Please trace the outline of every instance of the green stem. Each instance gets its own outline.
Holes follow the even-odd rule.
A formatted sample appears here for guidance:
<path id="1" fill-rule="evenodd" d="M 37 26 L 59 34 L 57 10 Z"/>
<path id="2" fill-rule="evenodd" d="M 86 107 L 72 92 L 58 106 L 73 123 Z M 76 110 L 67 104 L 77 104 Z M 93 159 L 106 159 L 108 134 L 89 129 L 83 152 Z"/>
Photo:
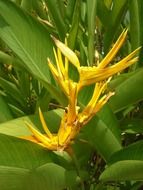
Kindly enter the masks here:
<path id="1" fill-rule="evenodd" d="M 71 156 L 75 165 L 77 173 L 80 179 L 81 189 L 81 190 L 85 190 L 85 187 L 81 176 L 80 175 L 80 165 L 79 167 L 78 161 L 75 154 L 74 154 L 72 150 L 72 155 Z"/>

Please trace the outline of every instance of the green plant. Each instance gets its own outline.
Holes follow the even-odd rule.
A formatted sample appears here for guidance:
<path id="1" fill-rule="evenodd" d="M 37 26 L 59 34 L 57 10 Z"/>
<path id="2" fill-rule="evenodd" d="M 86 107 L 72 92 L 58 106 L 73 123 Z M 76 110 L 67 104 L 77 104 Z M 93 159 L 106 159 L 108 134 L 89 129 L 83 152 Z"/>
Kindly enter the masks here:
<path id="1" fill-rule="evenodd" d="M 47 57 L 52 63 L 56 63 L 53 51 L 54 43 L 51 36 L 55 37 L 64 43 L 66 39 L 69 48 L 75 52 L 80 62 L 81 66 L 90 67 L 97 66 L 109 51 L 119 35 L 124 28 L 128 28 L 128 37 L 123 46 L 111 65 L 120 60 L 138 47 L 142 45 L 142 40 L 143 33 L 141 25 L 142 17 L 142 8 L 143 4 L 141 0 L 121 1 L 107 0 L 103 1 L 97 0 L 64 0 L 0 0 L 0 112 L 0 187 L 2 190 L 33 189 L 71 190 L 86 189 L 94 190 L 98 189 L 113 190 L 111 189 L 122 190 L 127 189 L 136 190 L 142 187 L 143 174 L 142 171 L 143 157 L 142 152 L 142 114 L 143 110 L 142 103 L 143 96 L 142 87 L 143 80 L 142 57 L 142 49 L 138 61 L 128 69 L 117 76 L 114 76 L 107 87 L 107 92 L 114 91 L 115 95 L 111 97 L 109 101 L 92 119 L 80 132 L 71 145 L 72 149 L 65 151 L 50 151 L 43 147 L 29 141 L 17 138 L 18 137 L 24 138 L 32 135 L 25 123 L 27 122 L 38 128 L 39 131 L 44 132 L 38 115 L 38 108 L 40 107 L 43 113 L 47 125 L 52 133 L 57 133 L 63 113 L 68 101 L 64 93 L 59 89 L 58 85 L 54 80 L 47 64 Z M 92 96 L 94 87 L 91 85 L 82 89 L 78 97 L 78 105 L 83 109 Z M 78 75 L 76 68 L 71 64 L 69 64 L 69 74 L 72 79 L 77 81 Z"/>

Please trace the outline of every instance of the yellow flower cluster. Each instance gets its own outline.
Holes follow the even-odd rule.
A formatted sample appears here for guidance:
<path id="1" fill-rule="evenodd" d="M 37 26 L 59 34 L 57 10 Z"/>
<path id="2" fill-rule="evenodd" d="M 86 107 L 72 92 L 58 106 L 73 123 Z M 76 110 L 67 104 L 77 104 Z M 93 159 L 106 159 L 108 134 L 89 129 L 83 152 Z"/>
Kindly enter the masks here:
<path id="1" fill-rule="evenodd" d="M 97 113 L 114 93 L 115 92 L 111 92 L 105 93 L 106 87 L 107 89 L 107 84 L 113 75 L 121 71 L 136 62 L 139 58 L 134 55 L 138 52 L 140 48 L 137 49 L 121 60 L 114 65 L 108 66 L 116 55 L 120 48 L 124 42 L 127 34 L 127 30 L 124 30 L 112 48 L 98 66 L 88 67 L 84 66 L 80 66 L 80 63 L 78 58 L 74 52 L 61 42 L 54 38 L 55 43 L 57 47 L 57 52 L 54 50 L 56 65 L 52 64 L 48 58 L 48 64 L 51 71 L 55 79 L 61 88 L 68 99 L 68 105 L 64 114 L 61 120 L 60 126 L 57 134 L 53 134 L 49 131 L 48 127 L 45 122 L 44 118 L 40 109 L 39 110 L 39 114 L 40 118 L 45 134 L 42 134 L 32 126 L 28 122 L 27 125 L 35 138 L 35 142 L 39 142 L 43 146 L 51 150 L 62 150 L 68 147 L 73 139 L 74 139 L 84 125 Z M 83 110 L 81 111 L 79 106 L 77 106 L 77 101 L 78 95 L 80 90 L 85 86 L 92 85 L 90 84 L 95 84 L 94 91 L 92 96 L 90 100 Z M 69 63 L 73 64 L 76 68 L 79 74 L 79 78 L 78 82 L 73 81 L 69 76 Z M 63 60 L 63 54 L 65 58 L 63 62 Z"/>

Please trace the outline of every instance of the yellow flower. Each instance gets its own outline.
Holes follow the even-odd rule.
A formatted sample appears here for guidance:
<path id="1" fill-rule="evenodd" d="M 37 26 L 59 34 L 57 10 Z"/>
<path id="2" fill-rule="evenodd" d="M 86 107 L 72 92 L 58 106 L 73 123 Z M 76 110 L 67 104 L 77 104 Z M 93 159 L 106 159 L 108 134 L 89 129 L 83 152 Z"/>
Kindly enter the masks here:
<path id="1" fill-rule="evenodd" d="M 114 65 L 108 66 L 112 60 L 116 55 L 123 43 L 125 39 L 127 34 L 127 30 L 124 30 L 112 48 L 98 66 L 89 67 L 85 67 L 81 66 L 78 58 L 75 53 L 64 44 L 56 39 L 53 38 L 57 47 L 58 47 L 57 52 L 54 50 L 56 65 L 54 65 L 48 58 L 48 64 L 51 71 L 55 79 L 67 97 L 68 99 L 68 104 L 66 108 L 65 107 L 65 112 L 61 120 L 60 126 L 57 134 L 52 134 L 48 128 L 45 121 L 42 113 L 39 108 L 39 115 L 45 134 L 41 133 L 31 125 L 28 122 L 27 124 L 28 127 L 34 136 L 32 138 L 26 137 L 24 138 L 37 143 L 51 150 L 62 150 L 68 147 L 79 132 L 82 127 L 97 113 L 114 93 L 115 92 L 111 92 L 105 93 L 107 85 L 111 78 L 111 76 L 121 71 L 134 63 L 138 60 L 138 57 L 135 57 L 136 53 L 138 52 L 140 48 L 137 49 L 124 58 Z M 90 100 L 82 111 L 77 104 L 78 92 L 85 86 L 95 84 L 94 91 L 92 96 Z M 79 74 L 79 81 L 77 82 L 73 81 L 69 76 L 69 63 L 71 63 L 76 67 Z M 65 60 L 63 62 L 62 53 L 65 57 Z"/>
<path id="2" fill-rule="evenodd" d="M 58 48 L 60 49 L 64 56 L 66 56 L 71 63 L 76 67 L 79 73 L 80 78 L 79 81 L 79 88 L 81 88 L 84 86 L 88 85 L 104 80 L 125 69 L 134 63 L 138 61 L 138 57 L 135 57 L 135 55 L 139 52 L 140 48 L 141 47 L 138 48 L 127 56 L 115 64 L 110 66 L 108 66 L 116 55 L 123 44 L 127 35 L 127 30 L 124 30 L 121 34 L 116 42 L 112 48 L 102 61 L 96 66 L 91 67 L 81 66 L 80 65 L 78 58 L 75 53 L 66 46 L 66 45 L 54 38 L 54 40 Z M 66 48 L 66 52 L 65 50 Z"/>

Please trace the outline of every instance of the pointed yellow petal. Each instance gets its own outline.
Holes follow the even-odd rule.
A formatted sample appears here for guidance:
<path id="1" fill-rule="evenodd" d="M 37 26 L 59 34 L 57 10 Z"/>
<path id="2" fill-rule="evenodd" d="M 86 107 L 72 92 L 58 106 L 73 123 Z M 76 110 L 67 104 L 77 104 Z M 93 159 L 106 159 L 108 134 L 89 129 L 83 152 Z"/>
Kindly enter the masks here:
<path id="1" fill-rule="evenodd" d="M 44 147 L 47 147 L 43 144 L 37 139 L 33 136 L 23 136 L 18 138 L 22 139 L 27 140 L 37 144 Z"/>
<path id="2" fill-rule="evenodd" d="M 66 130 L 67 126 L 67 114 L 66 112 L 62 118 L 60 126 L 58 132 L 57 137 L 58 135 L 58 143 L 61 147 L 65 142 L 65 141 L 69 135 L 70 131 L 68 130 L 69 131 Z"/>
<path id="3" fill-rule="evenodd" d="M 30 136 L 20 136 L 19 138 L 27 140 L 35 143 L 39 144 L 39 141 L 32 135 Z"/>
<path id="4" fill-rule="evenodd" d="M 66 120 L 66 113 L 62 119 L 60 127 L 57 135 L 58 137 L 58 142 L 59 146 L 67 147 L 69 144 L 71 140 L 70 137 L 71 133 L 73 129 L 73 126 L 71 125 L 67 125 Z"/>
<path id="5" fill-rule="evenodd" d="M 69 64 L 67 57 L 65 57 L 65 69 L 66 77 L 67 75 L 68 76 Z M 67 77 L 67 78 L 68 78 L 68 77 Z"/>
<path id="6" fill-rule="evenodd" d="M 58 40 L 56 38 L 52 37 L 57 47 L 58 47 L 65 57 L 67 57 L 70 62 L 76 67 L 77 67 L 77 70 L 79 66 L 80 68 L 80 64 L 78 58 L 74 52 L 64 44 Z"/>
<path id="7" fill-rule="evenodd" d="M 69 62 L 68 59 L 65 55 L 65 70 L 68 77 Z M 67 42 L 67 38 L 65 38 L 65 45 L 68 46 Z"/>
<path id="8" fill-rule="evenodd" d="M 57 49 L 58 60 L 59 66 L 60 68 L 64 79 L 68 79 L 68 73 L 67 73 L 63 63 L 63 61 L 60 49 Z"/>
<path id="9" fill-rule="evenodd" d="M 82 113 L 85 114 L 85 112 L 88 116 L 89 115 L 93 112 L 94 108 L 96 105 L 99 98 L 102 93 L 102 91 L 103 93 L 107 85 L 107 82 L 104 83 L 102 82 L 98 83 L 96 83 L 92 97 L 87 105 L 84 109 Z"/>
<path id="10" fill-rule="evenodd" d="M 85 113 L 82 115 L 80 115 L 80 122 L 84 123 L 82 124 L 84 125 L 89 122 L 94 115 L 99 111 L 100 111 L 100 109 L 104 106 L 105 102 L 106 104 L 107 102 L 110 98 L 112 96 L 116 93 L 112 92 L 109 92 L 108 94 L 103 96 L 103 97 L 98 100 L 100 101 L 97 101 L 96 105 L 94 105 L 93 109 L 92 107 L 92 111 L 89 115 L 89 113 Z"/>
<path id="11" fill-rule="evenodd" d="M 103 68 L 110 63 L 110 62 L 115 56 L 121 47 L 124 42 L 127 35 L 127 30 L 123 30 L 123 31 L 116 42 L 113 46 L 112 48 L 102 61 L 99 65 L 99 68 Z"/>
<path id="12" fill-rule="evenodd" d="M 108 68 L 103 71 L 102 72 L 101 74 L 97 75 L 97 79 L 94 80 L 94 78 L 92 82 L 96 80 L 97 82 L 97 80 L 101 81 L 99 80 L 104 80 L 109 77 L 112 76 L 117 73 L 120 72 L 128 67 L 133 64 L 137 62 L 138 61 L 138 57 L 134 58 L 131 60 L 127 62 L 124 62 L 124 60 L 121 61 L 114 66 L 112 66 Z"/>
<path id="13" fill-rule="evenodd" d="M 69 97 L 69 93 L 68 80 L 64 79 L 66 80 L 63 79 L 63 81 L 59 76 L 59 74 L 57 70 L 53 64 L 51 63 L 49 59 L 48 60 L 48 64 L 51 71 L 55 79 L 63 90 L 63 91 L 67 97 L 68 95 Z"/>
<path id="14" fill-rule="evenodd" d="M 128 67 L 138 61 L 138 57 L 132 58 L 139 52 L 140 48 L 138 48 L 135 50 L 127 56 L 117 63 L 109 67 L 102 69 L 101 69 L 98 67 L 91 67 L 88 70 L 88 67 L 81 67 L 80 70 L 80 85 L 83 86 L 89 85 L 106 79 L 119 72 L 120 72 Z"/>
<path id="15" fill-rule="evenodd" d="M 53 150 L 53 147 L 51 141 L 48 137 L 46 137 L 33 127 L 27 122 L 26 123 L 26 124 L 29 129 L 36 138 L 36 139 L 46 146 L 48 149 Z"/>
<path id="16" fill-rule="evenodd" d="M 109 92 L 108 94 L 103 96 L 97 103 L 94 109 L 93 108 L 93 113 L 94 115 L 103 107 L 106 102 L 107 104 L 107 102 L 110 98 L 112 96 L 116 93 L 114 92 Z"/>
<path id="17" fill-rule="evenodd" d="M 141 48 L 141 47 L 138 48 L 132 52 L 127 56 L 115 64 L 110 67 L 117 67 L 119 64 L 121 68 L 123 66 L 124 67 L 125 66 L 129 67 L 126 65 L 126 62 L 128 62 L 134 59 L 132 58 L 138 53 Z M 135 57 L 136 59 L 138 58 L 136 57 Z"/>
<path id="18" fill-rule="evenodd" d="M 76 114 L 77 108 L 76 110 L 77 98 L 77 84 L 71 81 L 69 81 L 69 90 L 70 94 L 69 95 L 69 99 L 68 112 L 67 123 L 70 124 L 75 121 L 76 117 L 77 112 Z"/>
<path id="19" fill-rule="evenodd" d="M 42 126 L 49 139 L 51 139 L 53 136 L 49 130 L 47 126 L 44 118 L 40 108 L 39 109 L 39 114 L 40 120 L 42 124 Z"/>
<path id="20" fill-rule="evenodd" d="M 57 54 L 55 50 L 56 49 L 53 49 L 54 53 L 57 66 L 57 70 L 59 75 L 59 79 L 60 77 L 62 81 L 64 78 L 63 79 L 63 74 L 61 70 L 61 66 L 59 64 L 59 60 L 57 56 Z"/>
<path id="21" fill-rule="evenodd" d="M 60 84 L 63 91 L 66 96 L 69 97 L 70 92 L 69 91 L 69 86 L 68 85 L 69 81 L 67 80 L 63 81 L 61 81 L 61 84 Z"/>
<path id="22" fill-rule="evenodd" d="M 61 128 L 64 129 L 61 131 L 63 132 L 59 134 L 58 132 L 58 142 L 60 146 L 66 146 L 69 144 L 66 144 L 70 142 L 67 140 L 70 140 L 69 137 L 71 133 L 72 127 L 73 126 L 69 126 L 65 128 Z"/>
<path id="23" fill-rule="evenodd" d="M 52 73 L 56 80 L 57 80 L 57 79 L 59 76 L 57 69 L 55 67 L 51 62 L 49 58 L 46 60 L 48 61 L 48 65 Z"/>
<path id="24" fill-rule="evenodd" d="M 27 126 L 34 136 L 41 142 L 43 142 L 44 139 L 46 143 L 47 140 L 47 142 L 51 142 L 51 140 L 47 137 L 46 137 L 36 129 L 30 124 L 27 122 L 25 122 Z"/>

